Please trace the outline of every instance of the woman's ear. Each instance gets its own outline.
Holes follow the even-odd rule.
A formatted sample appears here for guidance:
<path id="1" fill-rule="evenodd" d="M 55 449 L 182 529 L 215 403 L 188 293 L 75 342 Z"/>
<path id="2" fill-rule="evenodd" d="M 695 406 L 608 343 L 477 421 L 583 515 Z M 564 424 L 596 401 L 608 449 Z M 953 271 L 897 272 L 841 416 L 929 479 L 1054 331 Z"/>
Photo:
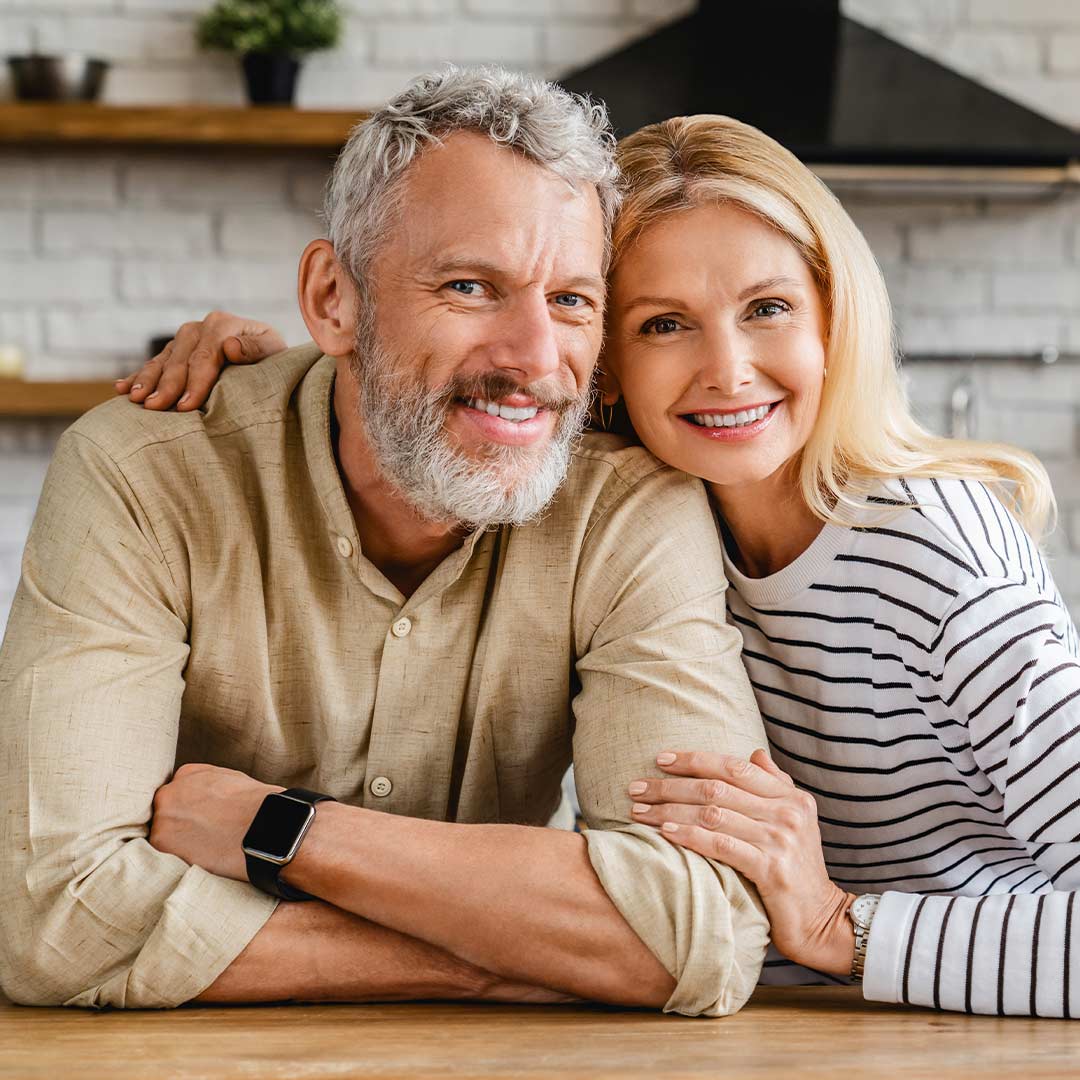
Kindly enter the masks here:
<path id="1" fill-rule="evenodd" d="M 617 378 L 610 372 L 603 368 L 598 368 L 596 382 L 601 401 L 606 405 L 613 405 L 621 398 L 621 390 Z"/>
<path id="2" fill-rule="evenodd" d="M 595 383 L 602 403 L 609 406 L 614 404 L 621 398 L 621 388 L 617 376 L 612 369 L 615 364 L 615 359 L 610 349 L 606 347 L 601 352 L 597 365 Z"/>
<path id="3" fill-rule="evenodd" d="M 350 274 L 337 258 L 334 249 L 328 240 L 320 238 L 309 243 L 302 254 L 298 274 L 298 300 L 305 323 L 313 339 L 319 346 L 325 355 L 339 357 L 351 354 L 355 344 L 357 301 L 357 290 Z"/>

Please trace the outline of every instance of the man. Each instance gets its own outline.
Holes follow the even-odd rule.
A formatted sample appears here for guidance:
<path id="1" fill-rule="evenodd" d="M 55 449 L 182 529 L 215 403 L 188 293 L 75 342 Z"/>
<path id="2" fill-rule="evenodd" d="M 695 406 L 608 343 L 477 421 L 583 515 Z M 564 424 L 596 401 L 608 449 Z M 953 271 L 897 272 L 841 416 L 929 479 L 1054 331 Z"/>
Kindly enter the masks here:
<path id="1" fill-rule="evenodd" d="M 450 71 L 419 79 L 354 134 L 336 165 L 327 200 L 329 239 L 310 243 L 299 264 L 299 302 L 315 344 L 226 375 L 204 412 L 153 414 L 117 400 L 85 417 L 62 438 L 42 496 L 0 660 L 0 922 L 3 989 L 15 1002 L 167 1007 L 187 1001 L 366 1000 L 441 998 L 541 1001 L 581 998 L 715 1016 L 739 1008 L 757 981 L 767 930 L 757 899 L 737 875 L 629 822 L 626 785 L 669 746 L 747 753 L 765 740 L 725 612 L 716 534 L 700 485 L 610 438 L 577 443 L 602 332 L 606 235 L 617 201 L 607 124 L 598 110 L 552 86 L 500 71 Z M 587 835 L 546 829 L 571 751 Z"/>

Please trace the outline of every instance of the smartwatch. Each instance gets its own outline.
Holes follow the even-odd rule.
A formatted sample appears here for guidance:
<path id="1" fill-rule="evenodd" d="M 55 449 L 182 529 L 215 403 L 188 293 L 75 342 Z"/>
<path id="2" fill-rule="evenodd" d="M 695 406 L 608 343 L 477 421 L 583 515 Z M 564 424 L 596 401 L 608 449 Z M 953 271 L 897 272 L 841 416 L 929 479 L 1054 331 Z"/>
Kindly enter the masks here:
<path id="1" fill-rule="evenodd" d="M 332 797 L 300 788 L 291 788 L 265 797 L 242 841 L 249 882 L 263 891 L 286 900 L 313 900 L 311 895 L 290 887 L 279 878 L 280 873 L 294 858 L 315 816 L 315 804 L 321 801 L 335 801 Z"/>

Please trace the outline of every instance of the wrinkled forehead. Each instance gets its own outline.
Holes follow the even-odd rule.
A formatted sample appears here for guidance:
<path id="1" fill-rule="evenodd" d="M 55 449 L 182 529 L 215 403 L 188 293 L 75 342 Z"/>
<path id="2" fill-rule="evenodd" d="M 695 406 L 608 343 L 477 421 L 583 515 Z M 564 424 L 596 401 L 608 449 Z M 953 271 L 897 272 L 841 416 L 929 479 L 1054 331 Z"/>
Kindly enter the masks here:
<path id="1" fill-rule="evenodd" d="M 388 242 L 389 253 L 408 263 L 473 254 L 492 262 L 502 261 L 526 269 L 542 263 L 581 273 L 601 273 L 605 236 L 599 195 L 593 185 L 574 186 L 550 170 L 478 134 L 459 132 L 428 148 L 408 170 L 399 193 L 397 221 Z"/>

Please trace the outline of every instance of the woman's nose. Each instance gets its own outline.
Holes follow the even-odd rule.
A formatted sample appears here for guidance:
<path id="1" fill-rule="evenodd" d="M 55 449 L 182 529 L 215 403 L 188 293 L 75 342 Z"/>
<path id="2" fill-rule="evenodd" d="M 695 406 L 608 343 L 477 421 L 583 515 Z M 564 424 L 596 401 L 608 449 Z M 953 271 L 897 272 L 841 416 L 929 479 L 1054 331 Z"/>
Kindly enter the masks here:
<path id="1" fill-rule="evenodd" d="M 736 397 L 739 391 L 753 381 L 754 373 L 753 353 L 750 343 L 736 331 L 721 330 L 704 337 L 700 379 L 703 385 L 725 397 Z"/>

